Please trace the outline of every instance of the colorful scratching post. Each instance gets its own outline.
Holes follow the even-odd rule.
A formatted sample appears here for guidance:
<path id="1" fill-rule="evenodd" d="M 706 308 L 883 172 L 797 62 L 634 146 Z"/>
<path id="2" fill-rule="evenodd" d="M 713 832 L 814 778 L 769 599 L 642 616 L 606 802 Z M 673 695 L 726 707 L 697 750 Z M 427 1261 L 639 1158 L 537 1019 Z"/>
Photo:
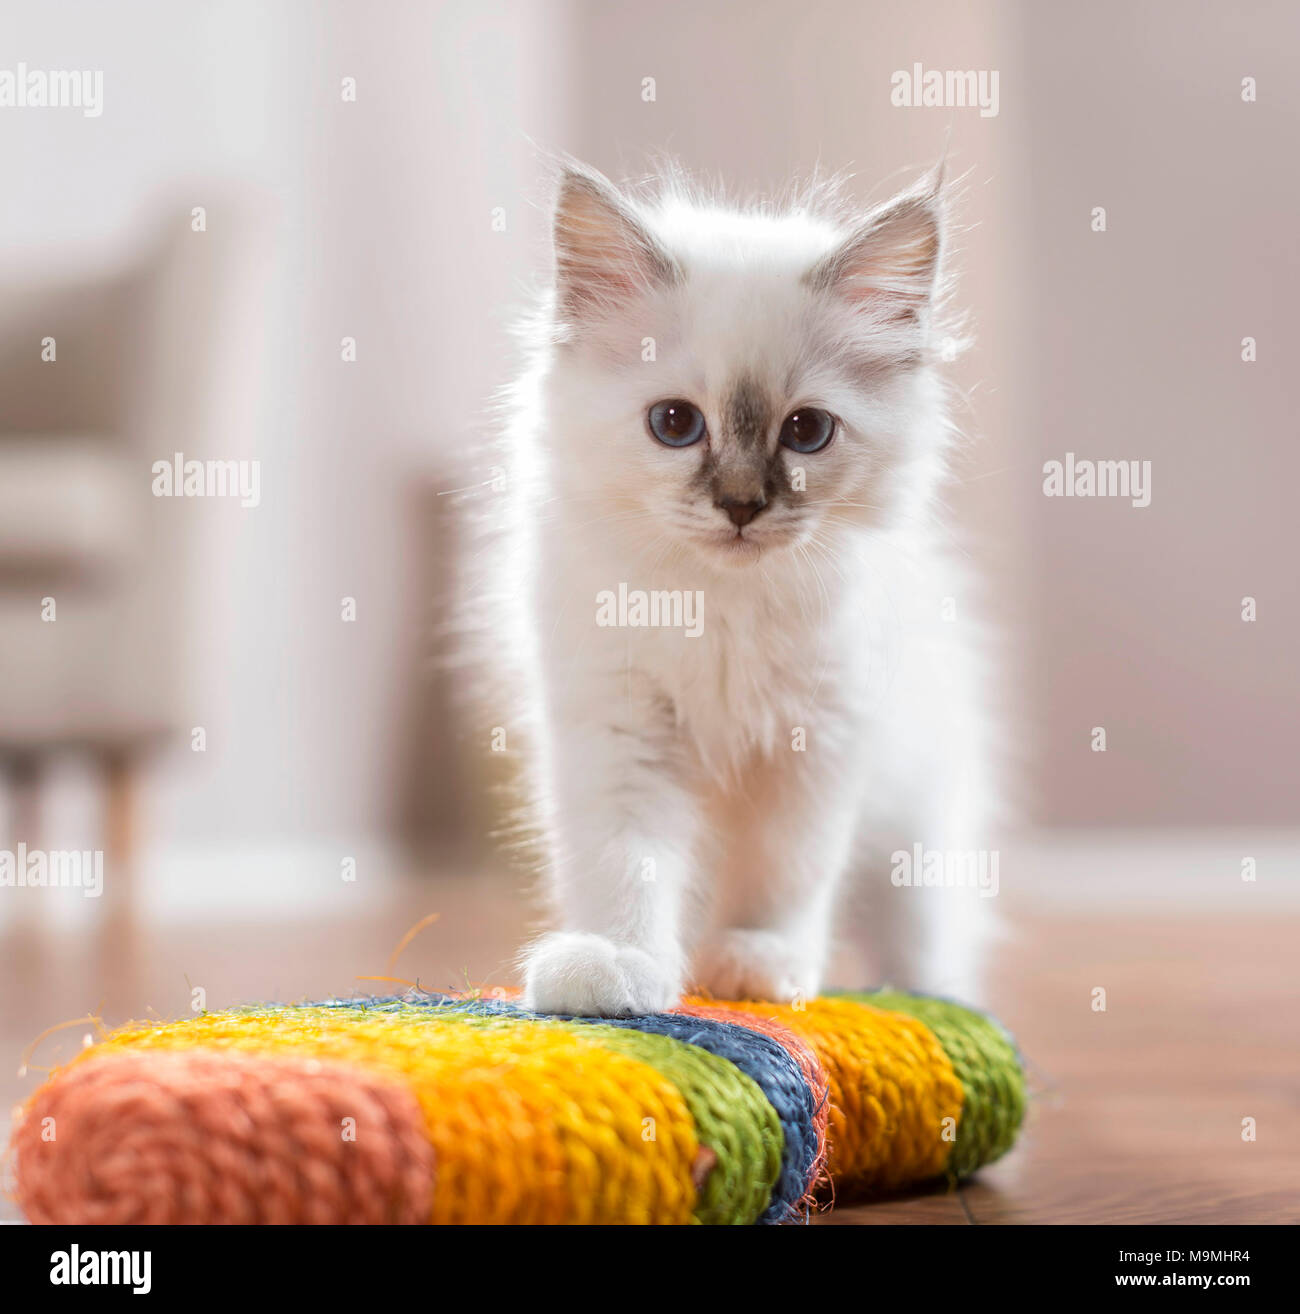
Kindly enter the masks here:
<path id="1" fill-rule="evenodd" d="M 1024 1113 L 1024 1075 L 1013 1043 L 994 1021 L 947 1001 L 890 992 L 823 997 L 801 1006 L 693 1001 L 671 1013 L 621 1020 L 538 1018 L 495 991 L 492 998 L 432 994 L 239 1009 L 176 1022 L 125 1026 L 57 1072 L 33 1095 L 13 1136 L 18 1198 L 31 1221 L 43 1223 L 777 1223 L 803 1220 L 816 1203 L 966 1175 L 1010 1149 Z"/>

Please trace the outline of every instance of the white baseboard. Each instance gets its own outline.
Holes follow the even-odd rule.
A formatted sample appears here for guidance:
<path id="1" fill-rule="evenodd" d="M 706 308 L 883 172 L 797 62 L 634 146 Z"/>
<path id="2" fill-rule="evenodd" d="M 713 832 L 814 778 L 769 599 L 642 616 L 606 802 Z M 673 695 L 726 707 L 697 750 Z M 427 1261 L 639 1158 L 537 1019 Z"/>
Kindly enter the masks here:
<path id="1" fill-rule="evenodd" d="M 1160 910 L 1175 914 L 1212 910 L 1228 914 L 1261 910 L 1300 910 L 1300 831 L 1041 830 L 1022 837 L 999 850 L 1000 898 L 1012 906 L 1070 909 L 1102 916 L 1114 910 Z M 157 924 L 185 924 L 207 919 L 232 921 L 289 914 L 300 920 L 337 920 L 362 907 L 372 913 L 379 902 L 400 897 L 410 875 L 410 862 L 393 844 L 378 837 L 359 845 L 326 841 L 241 848 L 161 849 L 144 857 L 137 875 L 136 907 Z M 96 924 L 101 902 L 78 889 L 0 888 L 0 929 L 24 922 L 68 930 Z M 344 858 L 355 860 L 355 879 L 344 880 Z M 1242 879 L 1247 858 L 1254 859 L 1254 880 Z M 111 887 L 113 872 L 105 870 L 104 884 Z"/>
<path id="2" fill-rule="evenodd" d="M 135 875 L 134 907 L 154 923 L 173 924 L 212 919 L 230 921 L 289 913 L 301 920 L 338 920 L 363 904 L 372 911 L 376 901 L 394 898 L 409 865 L 390 843 L 372 839 L 361 844 L 329 841 L 241 848 L 160 849 L 144 856 Z M 107 865 L 102 876 L 106 894 L 97 898 L 78 888 L 0 888 L 0 929 L 23 921 L 50 929 L 74 929 L 95 924 L 105 897 L 112 893 L 113 870 Z M 345 859 L 353 860 L 352 879 L 345 879 Z"/>
<path id="3" fill-rule="evenodd" d="M 1002 861 L 1002 886 L 1009 895 L 1052 907 L 1087 908 L 1102 913 L 1109 909 L 1219 910 L 1227 914 L 1262 909 L 1300 909 L 1300 830 L 1258 829 L 1154 830 L 1044 830 L 1033 833 L 1013 845 Z M 1248 859 L 1254 859 L 1253 880 L 1246 879 Z"/>

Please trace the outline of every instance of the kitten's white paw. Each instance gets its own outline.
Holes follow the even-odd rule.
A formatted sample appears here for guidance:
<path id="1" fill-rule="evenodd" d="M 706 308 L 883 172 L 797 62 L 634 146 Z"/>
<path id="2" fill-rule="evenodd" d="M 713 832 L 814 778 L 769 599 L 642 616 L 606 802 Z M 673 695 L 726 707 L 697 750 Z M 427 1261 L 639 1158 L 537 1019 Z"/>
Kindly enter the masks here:
<path id="1" fill-rule="evenodd" d="M 785 937 L 776 932 L 750 929 L 734 929 L 722 932 L 702 953 L 696 975 L 700 986 L 717 998 L 727 1000 L 753 999 L 778 1002 L 815 997 L 821 982 L 818 966 L 793 948 Z"/>
<path id="2" fill-rule="evenodd" d="M 665 1011 L 680 1002 L 680 979 L 644 951 L 593 934 L 562 932 L 544 936 L 530 948 L 525 961 L 525 1006 L 537 1012 L 589 1016 L 632 1016 Z"/>

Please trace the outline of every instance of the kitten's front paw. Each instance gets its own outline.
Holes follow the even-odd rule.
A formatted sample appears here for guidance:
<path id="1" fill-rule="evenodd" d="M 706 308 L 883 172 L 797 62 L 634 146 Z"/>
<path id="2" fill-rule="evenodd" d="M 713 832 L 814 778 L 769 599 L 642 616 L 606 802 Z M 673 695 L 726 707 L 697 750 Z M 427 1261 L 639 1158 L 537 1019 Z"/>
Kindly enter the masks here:
<path id="1" fill-rule="evenodd" d="M 702 954 L 696 975 L 699 985 L 718 999 L 729 1000 L 749 999 L 780 1002 L 811 998 L 818 992 L 820 974 L 818 966 L 796 951 L 785 938 L 776 932 L 748 929 L 735 929 L 721 932 Z"/>
<path id="2" fill-rule="evenodd" d="M 525 963 L 525 1005 L 534 1011 L 582 1016 L 633 1016 L 666 1011 L 679 1002 L 680 979 L 644 951 L 594 934 L 563 932 L 545 935 L 530 948 Z"/>

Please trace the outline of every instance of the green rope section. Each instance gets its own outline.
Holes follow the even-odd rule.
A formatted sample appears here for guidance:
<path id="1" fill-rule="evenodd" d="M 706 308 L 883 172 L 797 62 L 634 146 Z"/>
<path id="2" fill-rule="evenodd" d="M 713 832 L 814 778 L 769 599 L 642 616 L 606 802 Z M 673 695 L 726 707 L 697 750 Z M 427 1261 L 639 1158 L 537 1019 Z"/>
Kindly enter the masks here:
<path id="1" fill-rule="evenodd" d="M 999 1158 L 1011 1148 L 1024 1117 L 1026 1100 L 1024 1072 L 1015 1046 L 1003 1028 L 989 1017 L 946 1000 L 888 990 L 851 994 L 847 997 L 879 1008 L 912 1016 L 930 1027 L 947 1054 L 963 1087 L 964 1097 L 956 1142 L 947 1167 L 954 1180 L 966 1177 L 980 1167 Z"/>
<path id="2" fill-rule="evenodd" d="M 658 1034 L 593 1024 L 558 1023 L 656 1069 L 678 1089 L 693 1118 L 699 1143 L 715 1153 L 718 1160 L 703 1182 L 694 1212 L 695 1220 L 703 1224 L 753 1224 L 766 1209 L 781 1168 L 784 1139 L 779 1117 L 756 1082 L 728 1061 L 701 1048 Z"/>

